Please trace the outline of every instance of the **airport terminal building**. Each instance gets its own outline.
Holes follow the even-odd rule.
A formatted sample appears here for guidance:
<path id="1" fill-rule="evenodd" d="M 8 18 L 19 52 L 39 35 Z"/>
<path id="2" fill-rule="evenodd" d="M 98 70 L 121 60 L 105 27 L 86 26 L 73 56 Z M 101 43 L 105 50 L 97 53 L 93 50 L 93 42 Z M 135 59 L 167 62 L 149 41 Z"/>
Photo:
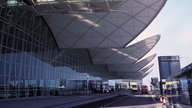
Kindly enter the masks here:
<path id="1" fill-rule="evenodd" d="M 149 63 L 155 58 L 155 54 L 145 58 L 143 58 L 157 43 L 160 39 L 160 35 L 152 36 L 133 44 L 129 45 L 155 18 L 163 7 L 167 0 L 1 0 L 0 3 L 0 98 L 10 98 L 14 97 L 18 98 L 22 97 L 39 96 L 59 95 L 80 94 L 88 93 L 90 89 L 102 89 L 101 84 L 102 80 L 115 79 L 142 79 L 152 71 L 153 64 Z"/>

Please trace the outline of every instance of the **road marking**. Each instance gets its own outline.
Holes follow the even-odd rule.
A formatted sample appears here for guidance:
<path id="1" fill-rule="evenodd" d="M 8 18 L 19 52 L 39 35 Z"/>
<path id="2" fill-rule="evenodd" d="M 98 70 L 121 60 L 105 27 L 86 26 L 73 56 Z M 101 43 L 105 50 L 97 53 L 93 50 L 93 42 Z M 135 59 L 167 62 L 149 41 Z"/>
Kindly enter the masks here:
<path id="1" fill-rule="evenodd" d="M 153 101 L 157 101 L 155 100 L 155 96 L 154 94 L 153 96 L 151 91 L 150 94 L 152 98 Z"/>
<path id="2" fill-rule="evenodd" d="M 155 96 L 153 94 L 152 97 L 153 101 L 156 101 Z"/>
<path id="3" fill-rule="evenodd" d="M 177 108 L 183 108 L 179 105 L 181 104 L 175 104 Z"/>
<path id="4" fill-rule="evenodd" d="M 127 96 L 125 97 L 123 97 L 114 101 L 109 103 L 105 105 L 102 105 L 105 107 L 110 105 L 123 99 L 127 98 Z"/>

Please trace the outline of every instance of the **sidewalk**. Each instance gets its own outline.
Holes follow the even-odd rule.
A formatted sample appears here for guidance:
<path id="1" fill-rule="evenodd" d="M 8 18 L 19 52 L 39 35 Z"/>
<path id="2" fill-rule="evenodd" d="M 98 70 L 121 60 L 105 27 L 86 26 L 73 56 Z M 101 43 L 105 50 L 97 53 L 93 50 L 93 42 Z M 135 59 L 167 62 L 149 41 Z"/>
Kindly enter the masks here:
<path id="1" fill-rule="evenodd" d="M 192 106 L 190 105 L 186 105 L 180 104 L 181 108 L 192 108 Z M 178 108 L 179 108 L 179 107 L 178 106 Z"/>
<path id="2" fill-rule="evenodd" d="M 167 105 L 167 108 L 192 108 L 192 106 L 190 105 L 178 104 L 173 104 L 173 106 L 169 105 Z"/>
<path id="3" fill-rule="evenodd" d="M 167 96 L 166 103 L 167 108 L 192 108 L 192 105 L 190 105 L 184 104 L 179 101 L 177 97 L 178 97 L 178 95 L 174 95 L 170 96 L 172 95 L 167 95 L 166 98 Z"/>
<path id="4" fill-rule="evenodd" d="M 58 96 L 42 97 L 24 98 L 15 99 L 1 100 L 0 99 L 0 104 L 1 108 L 16 108 L 14 107 L 21 108 L 67 108 L 76 106 L 89 103 L 98 101 L 106 99 L 115 97 L 119 95 L 118 93 L 114 93 L 110 94 L 111 93 L 107 93 L 105 94 L 96 94 L 80 96 Z"/>

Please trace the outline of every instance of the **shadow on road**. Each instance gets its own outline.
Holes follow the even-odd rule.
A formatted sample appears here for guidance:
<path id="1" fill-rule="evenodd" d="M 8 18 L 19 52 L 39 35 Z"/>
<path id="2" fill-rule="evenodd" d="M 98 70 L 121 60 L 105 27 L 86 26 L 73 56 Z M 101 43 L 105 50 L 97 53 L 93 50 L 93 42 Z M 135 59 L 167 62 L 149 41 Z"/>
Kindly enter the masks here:
<path id="1" fill-rule="evenodd" d="M 157 101 L 153 101 L 151 96 L 149 95 L 134 95 L 132 96 L 119 96 L 114 98 L 106 99 L 104 100 L 91 103 L 78 106 L 72 108 L 92 108 L 107 107 L 119 107 L 134 106 L 138 106 L 147 105 L 159 103 Z"/>

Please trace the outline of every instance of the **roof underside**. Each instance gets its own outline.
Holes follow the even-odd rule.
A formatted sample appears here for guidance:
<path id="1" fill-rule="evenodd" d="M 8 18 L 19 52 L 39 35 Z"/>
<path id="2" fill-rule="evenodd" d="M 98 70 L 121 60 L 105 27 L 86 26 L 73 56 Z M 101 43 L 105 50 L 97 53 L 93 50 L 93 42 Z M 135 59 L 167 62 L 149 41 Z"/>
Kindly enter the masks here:
<path id="1" fill-rule="evenodd" d="M 128 47 L 124 48 L 114 48 L 108 49 L 110 48 L 104 49 L 100 49 L 102 48 L 96 49 L 89 49 L 90 54 L 94 64 L 103 64 L 103 65 L 107 64 L 108 72 L 104 74 L 99 73 L 101 72 L 95 74 L 95 75 L 99 75 L 101 77 L 111 77 L 125 79 L 132 77 L 132 79 L 143 78 L 142 74 L 143 75 L 145 72 L 145 75 L 150 72 L 146 72 L 153 66 L 153 64 L 146 67 L 154 58 L 156 56 L 155 54 L 150 56 L 146 58 L 141 60 L 142 57 L 155 46 L 158 41 L 159 41 L 160 37 L 159 35 L 156 35 L 136 43 Z"/>
<path id="2" fill-rule="evenodd" d="M 140 59 L 149 52 L 156 44 L 159 40 L 160 36 L 158 35 L 149 38 L 127 47 L 126 46 L 142 32 L 152 21 L 155 18 L 166 2 L 166 0 L 24 0 L 20 2 L 15 0 L 17 2 L 8 3 L 10 6 L 14 6 L 15 3 L 25 10 L 33 11 L 38 15 L 44 18 L 53 34 L 59 49 L 76 48 L 83 48 L 88 49 L 94 65 L 107 65 L 108 72 L 103 73 L 102 71 L 93 74 L 105 78 L 121 78 L 125 79 L 132 78 L 141 79 L 147 75 L 153 70 L 149 70 L 153 65 L 146 66 L 156 55 L 152 55 L 142 60 Z"/>
<path id="3" fill-rule="evenodd" d="M 92 49 L 94 48 L 88 49 L 90 53 L 92 60 L 94 64 L 133 64 L 137 62 L 140 59 L 154 47 L 159 40 L 160 39 L 160 35 L 156 35 L 139 42 L 128 47 L 122 48 L 108 48 L 104 49 L 98 48 Z"/>
<path id="4" fill-rule="evenodd" d="M 39 15 L 43 16 L 50 28 L 53 33 L 59 48 L 115 48 L 124 47 L 140 34 L 151 22 L 156 16 L 159 12 L 167 0 L 37 0 L 33 6 L 24 6 L 24 8 L 35 12 Z"/>
<path id="5" fill-rule="evenodd" d="M 129 65 L 125 64 L 114 64 L 116 65 L 112 64 L 107 65 L 108 68 L 110 72 L 114 72 L 112 71 L 119 72 L 133 72 L 131 71 L 138 72 L 140 70 L 152 61 L 156 55 L 154 54 L 144 59 L 137 63 Z"/>

